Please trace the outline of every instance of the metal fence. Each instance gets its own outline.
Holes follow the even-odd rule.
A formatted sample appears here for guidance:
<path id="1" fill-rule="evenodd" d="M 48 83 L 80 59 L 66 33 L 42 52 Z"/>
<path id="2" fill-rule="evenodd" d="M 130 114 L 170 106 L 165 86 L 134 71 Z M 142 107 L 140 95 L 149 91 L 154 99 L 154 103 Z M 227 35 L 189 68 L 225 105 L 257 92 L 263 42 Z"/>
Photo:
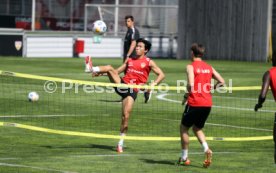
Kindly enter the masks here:
<path id="1" fill-rule="evenodd" d="M 199 42 L 205 45 L 207 49 L 207 54 L 206 58 L 210 59 L 229 60 L 256 61 L 267 61 L 270 45 L 269 44 L 272 9 L 272 0 L 208 0 L 208 2 L 205 0 L 186 0 L 184 1 L 179 1 L 179 21 L 178 30 L 182 31 L 178 33 L 178 58 L 189 58 L 189 48 L 193 42 Z"/>

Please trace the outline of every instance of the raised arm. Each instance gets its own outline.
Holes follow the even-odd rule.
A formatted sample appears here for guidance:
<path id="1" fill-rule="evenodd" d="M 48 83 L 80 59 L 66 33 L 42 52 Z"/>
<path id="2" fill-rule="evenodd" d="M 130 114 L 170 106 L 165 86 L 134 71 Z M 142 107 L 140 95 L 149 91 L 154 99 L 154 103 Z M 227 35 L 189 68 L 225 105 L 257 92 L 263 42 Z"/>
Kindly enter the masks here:
<path id="1" fill-rule="evenodd" d="M 163 72 L 152 59 L 149 64 L 149 66 L 150 66 L 152 70 L 157 76 L 153 83 L 150 84 L 153 86 L 154 86 L 160 83 L 165 77 L 164 73 Z"/>
<path id="2" fill-rule="evenodd" d="M 270 81 L 270 76 L 269 71 L 268 71 L 264 73 L 262 81 L 262 88 L 258 99 L 258 103 L 255 106 L 254 110 L 257 111 L 258 111 L 258 109 L 262 107 L 262 105 L 265 101 L 267 92 L 268 92 Z"/>

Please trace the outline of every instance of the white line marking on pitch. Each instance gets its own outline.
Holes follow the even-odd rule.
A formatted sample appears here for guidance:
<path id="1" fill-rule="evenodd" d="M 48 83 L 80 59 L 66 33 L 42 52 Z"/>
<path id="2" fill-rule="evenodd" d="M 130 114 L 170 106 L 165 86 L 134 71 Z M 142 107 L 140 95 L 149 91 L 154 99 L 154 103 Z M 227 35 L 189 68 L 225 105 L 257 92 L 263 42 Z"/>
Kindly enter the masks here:
<path id="1" fill-rule="evenodd" d="M 251 108 L 243 108 L 233 107 L 219 106 L 213 105 L 212 107 L 220 108 L 229 109 L 236 110 L 251 111 L 253 112 L 254 111 L 253 107 Z M 181 101 L 174 100 L 166 98 L 165 97 L 170 94 L 160 94 L 156 96 L 157 99 L 166 101 L 171 102 L 177 103 L 181 103 Z M 271 110 L 258 110 L 261 112 L 268 112 L 275 113 L 275 111 Z"/>
<path id="2" fill-rule="evenodd" d="M 61 170 L 51 169 L 41 167 L 31 166 L 17 164 L 1 163 L 0 162 L 0 166 L 15 167 L 28 168 L 41 170 L 50 171 L 56 172 L 67 173 L 76 173 L 78 172 L 73 172 Z"/>
<path id="3" fill-rule="evenodd" d="M 0 114 L 0 118 L 42 118 L 57 117 L 75 117 L 86 116 L 90 116 L 88 115 L 9 115 L 1 116 Z"/>
<path id="4" fill-rule="evenodd" d="M 0 116 L 0 118 L 21 118 L 22 117 L 27 118 L 28 117 L 41 118 L 56 117 L 73 116 L 74 115 L 8 115 L 4 116 Z M 75 114 L 74 116 L 76 116 Z"/>
<path id="5" fill-rule="evenodd" d="M 170 154 L 165 154 L 167 153 L 160 154 L 154 153 L 152 154 L 143 153 L 139 154 L 100 154 L 96 155 L 98 154 L 92 155 L 94 154 L 90 155 L 91 154 L 87 155 L 72 155 L 69 157 L 130 157 L 139 156 L 137 157 L 142 156 L 153 156 L 151 155 L 157 156 L 168 155 L 172 155 Z M 233 154 L 238 152 L 213 152 L 213 154 Z M 192 152 L 190 153 L 189 151 L 189 155 L 202 155 L 205 153 L 201 152 Z"/>
<path id="6" fill-rule="evenodd" d="M 267 131 L 271 132 L 274 130 L 266 129 L 256 128 L 246 127 L 238 126 L 223 124 L 222 124 L 206 123 L 205 124 L 213 126 L 229 127 L 241 129 L 255 130 L 260 131 Z M 143 118 L 146 119 L 151 119 L 158 120 L 171 121 L 180 122 L 180 118 L 179 120 L 170 119 L 160 118 Z"/>
<path id="7" fill-rule="evenodd" d="M 257 99 L 253 98 L 244 98 L 240 97 L 226 96 L 211 96 L 214 98 L 220 98 L 229 99 L 233 99 L 238 100 L 236 99 L 242 100 L 257 101 L 259 100 L 256 98 Z M 266 99 L 266 101 L 272 102 L 276 102 L 272 99 Z M 178 94 L 169 94 L 172 95 L 180 95 Z"/>
<path id="8" fill-rule="evenodd" d="M 252 98 L 244 98 L 238 97 L 224 96 L 212 96 L 215 98 L 220 98 L 229 99 L 233 99 L 238 100 L 236 99 L 243 100 L 254 101 L 258 101 L 257 97 L 256 99 Z M 276 102 L 274 100 L 270 99 L 266 99 L 266 101 L 272 102 Z"/>
<path id="9" fill-rule="evenodd" d="M 216 126 L 227 127 L 243 129 L 253 130 L 262 131 L 268 131 L 270 132 L 274 130 L 266 129 L 256 128 L 246 127 L 238 126 L 223 124 L 206 123 L 206 124 Z M 169 102 L 180 103 L 182 102 L 170 99 L 165 98 L 165 96 L 170 95 L 168 94 L 159 94 L 161 95 L 157 95 L 156 98 L 160 100 L 168 101 Z M 253 112 L 253 109 L 241 108 L 228 107 L 218 106 L 212 106 L 214 107 L 230 109 L 240 110 L 244 110 L 249 111 L 249 110 Z M 181 120 L 160 119 L 162 120 L 179 121 Z M 267 111 L 263 110 L 263 112 L 273 112 L 273 113 L 276 111 Z"/>
<path id="10" fill-rule="evenodd" d="M 231 125 L 219 124 L 210 123 L 206 123 L 206 124 L 214 126 L 230 127 L 234 128 L 243 129 L 253 130 L 262 131 L 267 131 L 272 132 L 273 130 L 268 129 L 254 128 L 249 127 L 235 126 Z"/>
<path id="11" fill-rule="evenodd" d="M 0 158 L 0 160 L 18 160 L 20 158 Z"/>

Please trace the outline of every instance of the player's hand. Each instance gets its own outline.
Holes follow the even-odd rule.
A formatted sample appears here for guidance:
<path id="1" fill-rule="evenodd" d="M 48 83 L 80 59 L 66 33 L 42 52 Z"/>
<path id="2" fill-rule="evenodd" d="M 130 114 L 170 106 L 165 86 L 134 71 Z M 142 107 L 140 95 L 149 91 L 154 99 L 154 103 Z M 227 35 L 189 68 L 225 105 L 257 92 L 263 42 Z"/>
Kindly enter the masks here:
<path id="1" fill-rule="evenodd" d="M 181 105 L 186 105 L 187 103 L 187 98 L 183 98 Z"/>
<path id="2" fill-rule="evenodd" d="M 93 72 L 92 75 L 92 77 L 105 76 L 108 74 L 104 73 L 97 73 Z"/>
<path id="3" fill-rule="evenodd" d="M 97 77 L 101 75 L 98 73 L 93 72 L 92 75 L 92 77 Z"/>
<path id="4" fill-rule="evenodd" d="M 254 109 L 256 113 L 258 110 L 258 109 L 262 108 L 262 104 L 256 104 Z"/>
<path id="5" fill-rule="evenodd" d="M 105 74 L 101 73 L 92 73 L 92 77 L 104 76 L 103 75 Z"/>
<path id="6" fill-rule="evenodd" d="M 150 83 L 150 88 L 146 90 L 148 91 L 146 92 L 150 92 L 149 93 L 153 91 L 154 91 L 154 87 L 158 84 L 157 83 L 153 81 L 153 82 Z"/>

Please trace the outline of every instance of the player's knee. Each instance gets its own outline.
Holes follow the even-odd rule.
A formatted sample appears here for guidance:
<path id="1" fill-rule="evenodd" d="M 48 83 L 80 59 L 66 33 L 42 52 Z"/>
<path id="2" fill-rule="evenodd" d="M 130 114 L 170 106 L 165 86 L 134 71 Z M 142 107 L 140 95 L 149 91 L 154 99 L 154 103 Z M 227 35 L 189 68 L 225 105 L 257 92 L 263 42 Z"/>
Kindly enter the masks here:
<path id="1" fill-rule="evenodd" d="M 192 128 L 194 133 L 196 133 L 202 129 L 195 126 L 192 127 L 194 128 Z"/>
<path id="2" fill-rule="evenodd" d="M 127 118 L 128 119 L 130 115 L 130 111 L 126 110 L 123 111 L 124 118 Z"/>
<path id="3" fill-rule="evenodd" d="M 122 118 L 123 122 L 126 123 L 128 122 L 129 118 L 129 116 L 125 114 L 124 115 Z"/>
<path id="4" fill-rule="evenodd" d="M 184 131 L 184 127 L 183 124 L 180 124 L 179 128 L 180 126 L 180 132 L 183 132 Z"/>
<path id="5" fill-rule="evenodd" d="M 108 71 L 114 71 L 114 69 L 111 65 L 107 65 L 106 67 Z"/>
<path id="6" fill-rule="evenodd" d="M 180 125 L 180 129 L 183 131 L 188 131 L 189 129 L 189 127 L 187 127 L 181 123 Z"/>
<path id="7" fill-rule="evenodd" d="M 124 128 L 128 128 L 128 118 L 123 118 L 123 119 L 122 123 Z"/>

